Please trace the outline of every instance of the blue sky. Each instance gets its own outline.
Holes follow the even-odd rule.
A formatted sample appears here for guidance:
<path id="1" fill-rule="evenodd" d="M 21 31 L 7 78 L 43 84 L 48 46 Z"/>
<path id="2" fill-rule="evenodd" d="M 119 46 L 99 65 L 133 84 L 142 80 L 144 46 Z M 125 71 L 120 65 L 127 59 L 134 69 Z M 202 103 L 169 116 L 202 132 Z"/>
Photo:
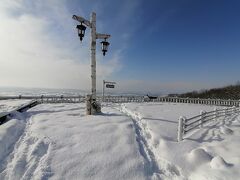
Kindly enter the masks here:
<path id="1" fill-rule="evenodd" d="M 106 0 L 102 1 L 90 0 L 48 1 L 44 0 L 29 1 L 25 0 L 12 4 L 7 1 L 3 0 L 2 5 L 4 10 L 1 19 L 6 18 L 6 28 L 9 21 L 15 20 L 15 24 L 19 26 L 19 19 L 27 26 L 32 29 L 28 38 L 29 42 L 39 42 L 35 49 L 23 43 L 27 50 L 34 54 L 40 46 L 43 53 L 39 53 L 42 57 L 36 62 L 48 76 L 44 75 L 40 76 L 36 79 L 31 79 L 19 85 L 14 80 L 26 79 L 30 74 L 16 78 L 16 76 L 2 84 L 12 86 L 71 88 L 89 88 L 89 57 L 89 38 L 87 37 L 80 44 L 75 29 L 76 23 L 71 18 L 72 14 L 80 15 L 88 18 L 93 10 L 97 13 L 97 29 L 99 33 L 108 33 L 112 35 L 110 41 L 111 45 L 106 57 L 102 57 L 99 43 L 97 52 L 98 64 L 98 81 L 99 91 L 103 79 L 118 81 L 118 90 L 126 92 L 159 93 L 189 91 L 222 86 L 235 83 L 239 79 L 240 51 L 240 20 L 240 2 L 236 0 L 151 0 L 147 1 L 139 0 L 124 0 L 118 1 Z M 45 62 L 56 68 L 51 75 L 51 69 L 46 70 L 44 65 L 40 63 L 40 59 L 53 59 Z M 34 30 L 34 21 L 40 21 L 38 29 Z M 23 59 L 33 59 L 25 53 Z M 19 46 L 24 47 L 21 43 L 24 39 L 18 39 Z M 64 63 L 68 64 L 68 69 L 64 70 Z M 81 69 L 82 74 L 73 72 Z M 47 43 L 48 52 L 44 52 Z M 34 37 L 36 31 L 39 38 Z M 23 54 L 19 51 L 17 57 Z M 4 35 L 8 31 L 0 32 Z M 41 40 L 46 37 L 45 43 Z M 76 86 L 76 81 L 81 83 Z M 5 59 L 10 58 L 7 54 Z M 88 30 L 86 36 L 90 35 Z M 18 52 L 19 47 L 15 47 Z M 20 70 L 19 74 L 23 74 Z"/>
<path id="2" fill-rule="evenodd" d="M 107 1 L 95 3 L 90 3 L 87 1 L 79 2 L 72 7 L 70 2 L 70 8 L 74 8 L 78 6 L 85 10 L 87 16 L 94 9 L 99 11 L 98 17 L 112 35 L 112 49 L 123 49 L 121 62 L 124 67 L 118 73 L 114 74 L 116 79 L 126 79 L 130 77 L 136 79 L 155 81 L 156 83 L 179 82 L 193 83 L 193 88 L 196 87 L 194 83 L 198 83 L 205 87 L 213 87 L 225 85 L 233 83 L 237 81 L 239 77 L 240 53 L 239 49 L 240 45 L 240 23 L 239 19 L 240 15 L 240 1 L 213 0 L 209 1 L 195 0 L 169 0 L 132 1 L 126 0 L 124 1 Z M 128 37 L 124 39 L 124 34 Z"/>

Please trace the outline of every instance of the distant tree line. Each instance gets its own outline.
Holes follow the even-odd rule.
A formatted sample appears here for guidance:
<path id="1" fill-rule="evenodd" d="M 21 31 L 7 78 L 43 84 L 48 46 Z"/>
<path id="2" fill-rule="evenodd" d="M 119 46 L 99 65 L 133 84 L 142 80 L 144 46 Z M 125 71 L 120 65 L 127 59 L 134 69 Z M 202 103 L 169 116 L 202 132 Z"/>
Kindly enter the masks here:
<path id="1" fill-rule="evenodd" d="M 232 85 L 221 88 L 215 88 L 208 90 L 194 91 L 181 94 L 170 94 L 167 96 L 174 97 L 182 97 L 187 98 L 185 97 L 194 98 L 203 98 L 220 99 L 226 99 L 239 100 L 240 98 L 240 85 L 239 81 L 235 84 L 237 85 Z"/>

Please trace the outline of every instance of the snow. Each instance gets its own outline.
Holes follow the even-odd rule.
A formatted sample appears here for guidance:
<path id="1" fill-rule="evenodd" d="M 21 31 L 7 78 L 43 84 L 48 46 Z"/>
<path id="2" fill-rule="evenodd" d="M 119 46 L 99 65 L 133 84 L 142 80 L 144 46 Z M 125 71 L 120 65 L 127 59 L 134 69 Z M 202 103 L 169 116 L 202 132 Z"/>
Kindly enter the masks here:
<path id="1" fill-rule="evenodd" d="M 27 104 L 33 100 L 27 100 L 17 99 L 13 99 L 11 100 L 0 100 L 0 115 L 12 111 L 18 107 L 22 106 L 23 105 Z"/>
<path id="2" fill-rule="evenodd" d="M 153 132 L 158 132 L 158 133 L 154 135 L 157 136 L 156 139 L 160 139 L 164 137 L 164 139 L 175 141 L 177 138 L 177 134 L 178 120 L 180 116 L 191 117 L 200 114 L 200 111 L 204 110 L 205 111 L 211 111 L 217 106 L 212 106 L 192 104 L 170 103 L 143 103 L 139 104 L 135 103 L 125 103 L 127 104 L 122 104 L 122 110 L 126 113 L 132 115 L 134 119 L 139 118 L 142 122 L 146 124 L 153 129 Z"/>
<path id="3" fill-rule="evenodd" d="M 115 104 L 106 104 L 102 109 L 103 113 L 93 116 L 85 116 L 85 104 L 41 104 L 34 107 L 22 114 L 16 113 L 12 120 L 0 126 L 0 179 L 122 179 L 150 179 L 179 180 L 183 179 L 196 180 L 202 180 L 209 179 L 213 180 L 224 179 L 232 180 L 239 179 L 240 157 L 239 153 L 240 145 L 240 116 L 226 117 L 224 125 L 221 121 L 206 124 L 201 128 L 187 135 L 182 142 L 177 142 L 177 135 L 178 117 L 183 116 L 190 117 L 199 114 L 201 110 L 210 111 L 217 107 L 211 106 L 174 103 L 137 103 Z"/>
<path id="4" fill-rule="evenodd" d="M 167 160 L 170 169 L 176 169 L 175 174 L 181 174 L 175 178 L 180 180 L 182 177 L 193 180 L 197 179 L 201 180 L 208 179 L 226 179 L 230 180 L 239 179 L 240 175 L 239 169 L 240 167 L 240 156 L 239 152 L 240 144 L 239 137 L 240 139 L 240 117 L 238 116 L 226 117 L 224 125 L 221 121 L 205 124 L 203 128 L 192 133 L 181 142 L 177 142 L 177 124 L 179 116 L 183 115 L 189 117 L 199 114 L 200 110 L 211 111 L 216 107 L 212 106 L 185 104 L 163 103 L 144 103 L 140 104 L 134 103 L 130 103 L 121 105 L 121 111 L 130 116 L 140 129 L 144 129 L 143 137 L 147 143 L 145 143 L 152 155 L 152 160 L 153 158 L 162 173 L 165 169 L 164 164 Z M 162 177 L 162 179 L 174 179 L 174 170 L 169 176 Z"/>
<path id="5" fill-rule="evenodd" d="M 11 152 L 12 148 L 13 145 L 15 144 L 19 137 L 22 133 L 24 129 L 25 125 L 25 123 L 14 118 L 12 119 L 6 123 L 0 126 L 0 162 Z M 3 168 L 3 166 L 2 168 L 3 163 L 0 163 L 0 170 Z M 20 117 L 21 117 L 21 115 L 17 116 Z"/>
<path id="6" fill-rule="evenodd" d="M 22 177 L 29 179 L 34 176 L 37 179 L 126 179 L 145 179 L 143 161 L 137 147 L 135 139 L 135 133 L 133 129 L 132 122 L 129 118 L 118 111 L 110 107 L 103 108 L 103 114 L 96 116 L 85 116 L 85 104 L 62 104 L 58 105 L 50 104 L 41 104 L 28 111 L 29 118 L 27 121 L 26 128 L 10 157 L 4 160 L 8 162 L 5 169 L 1 174 L 0 179 L 18 179 Z"/>
<path id="7" fill-rule="evenodd" d="M 216 169 L 225 169 L 230 166 L 232 165 L 227 163 L 226 163 L 224 159 L 222 157 L 218 156 L 217 156 L 213 158 L 212 159 L 210 163 L 211 168 Z"/>
<path id="8" fill-rule="evenodd" d="M 194 149 L 189 153 L 187 155 L 187 159 L 191 164 L 195 164 L 196 161 L 198 164 L 199 165 L 203 164 L 207 162 L 210 162 L 212 158 L 212 156 L 205 151 L 205 150 L 201 148 L 196 148 L 198 149 Z"/>
<path id="9" fill-rule="evenodd" d="M 225 126 L 221 126 L 220 128 L 220 132 L 223 134 L 227 134 L 225 135 L 231 134 L 234 132 L 229 128 Z"/>

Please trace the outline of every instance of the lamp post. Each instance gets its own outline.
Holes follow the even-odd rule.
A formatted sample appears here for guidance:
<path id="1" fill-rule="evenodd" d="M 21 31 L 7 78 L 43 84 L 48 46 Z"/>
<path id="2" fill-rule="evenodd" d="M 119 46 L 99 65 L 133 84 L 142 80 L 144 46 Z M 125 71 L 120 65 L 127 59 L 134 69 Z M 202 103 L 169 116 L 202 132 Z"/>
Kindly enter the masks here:
<path id="1" fill-rule="evenodd" d="M 87 113 L 88 115 L 92 115 L 96 113 L 101 112 L 101 106 L 96 101 L 96 40 L 99 39 L 103 39 L 105 40 L 101 42 L 102 46 L 102 50 L 104 57 L 108 49 L 108 47 L 110 43 L 106 41 L 109 37 L 110 39 L 110 35 L 106 34 L 101 34 L 96 32 L 96 13 L 94 12 L 92 12 L 90 21 L 89 21 L 82 17 L 74 15 L 73 16 L 72 18 L 77 21 L 81 23 L 80 25 L 77 25 L 78 33 L 79 38 L 80 36 L 80 40 L 81 42 L 83 38 L 85 33 L 86 27 L 83 25 L 85 25 L 91 29 L 91 78 L 92 84 L 91 82 L 92 87 L 91 90 L 92 94 L 86 98 L 87 100 Z"/>

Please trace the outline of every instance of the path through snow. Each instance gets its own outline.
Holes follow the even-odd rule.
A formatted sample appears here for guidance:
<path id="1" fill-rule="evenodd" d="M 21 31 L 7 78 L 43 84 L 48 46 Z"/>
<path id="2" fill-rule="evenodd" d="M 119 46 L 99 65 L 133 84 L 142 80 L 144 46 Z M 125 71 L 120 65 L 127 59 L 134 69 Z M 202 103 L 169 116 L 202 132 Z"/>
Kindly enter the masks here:
<path id="1" fill-rule="evenodd" d="M 6 168 L 0 173 L 0 179 L 16 180 L 17 179 L 29 180 L 33 178 L 38 179 L 47 179 L 51 174 L 49 163 L 51 144 L 46 137 L 37 137 L 33 135 L 31 131 L 31 126 L 32 122 L 31 117 L 27 121 L 26 127 L 24 131 L 15 145 L 13 150 L 11 154 L 5 159 Z"/>
<path id="2" fill-rule="evenodd" d="M 120 111 L 127 115 L 131 117 L 133 122 L 136 133 L 136 138 L 139 145 L 139 150 L 142 156 L 144 157 L 145 161 L 145 166 L 146 172 L 150 175 L 151 179 L 173 180 L 177 180 L 186 179 L 181 173 L 181 169 L 173 164 L 164 159 L 163 159 L 158 156 L 159 152 L 155 152 L 158 150 L 154 147 L 154 143 L 152 143 L 152 133 L 144 119 L 142 119 L 142 115 L 138 112 L 127 109 L 125 105 L 123 103 L 120 108 Z"/>

